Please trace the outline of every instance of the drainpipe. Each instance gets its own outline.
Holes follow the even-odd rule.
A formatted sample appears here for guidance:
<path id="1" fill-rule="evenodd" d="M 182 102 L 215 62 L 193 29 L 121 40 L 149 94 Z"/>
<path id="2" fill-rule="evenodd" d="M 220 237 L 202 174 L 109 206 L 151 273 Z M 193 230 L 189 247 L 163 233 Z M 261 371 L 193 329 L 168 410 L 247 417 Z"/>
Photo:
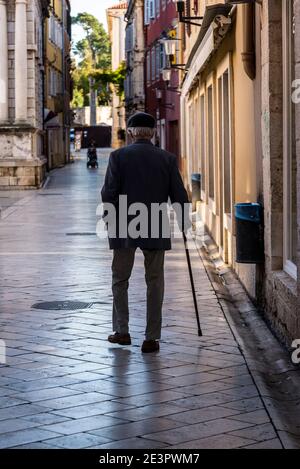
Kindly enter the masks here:
<path id="1" fill-rule="evenodd" d="M 256 76 L 256 65 L 255 42 L 255 4 L 252 3 L 250 4 L 243 5 L 243 27 L 244 33 L 242 58 L 244 69 L 248 77 L 252 80 L 254 80 Z"/>

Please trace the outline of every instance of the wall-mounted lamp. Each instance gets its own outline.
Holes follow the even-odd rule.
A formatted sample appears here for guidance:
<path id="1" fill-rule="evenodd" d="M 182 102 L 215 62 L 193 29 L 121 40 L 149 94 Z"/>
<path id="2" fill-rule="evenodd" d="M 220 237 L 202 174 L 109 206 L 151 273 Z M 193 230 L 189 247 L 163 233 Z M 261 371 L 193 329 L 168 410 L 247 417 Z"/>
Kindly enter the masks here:
<path id="1" fill-rule="evenodd" d="M 172 70 L 173 69 L 167 68 L 166 68 L 162 70 L 162 75 L 163 81 L 168 82 L 171 80 Z"/>
<path id="2" fill-rule="evenodd" d="M 165 54 L 168 56 L 170 65 L 170 70 L 173 69 L 184 70 L 185 68 L 185 64 L 173 64 L 176 55 L 177 41 L 181 40 L 179 39 L 173 39 L 166 37 L 165 37 L 160 40 L 161 44 L 163 44 L 165 50 Z M 164 80 L 167 81 L 169 80 Z"/>
<path id="3" fill-rule="evenodd" d="M 196 23 L 195 20 L 203 20 L 203 17 L 197 16 L 191 16 L 193 17 L 188 16 L 184 16 L 185 10 L 185 1 L 176 1 L 177 11 L 179 15 L 179 22 L 186 23 L 191 25 L 200 26 L 201 28 L 201 24 L 200 23 Z"/>
<path id="4" fill-rule="evenodd" d="M 161 100 L 162 98 L 162 90 L 157 88 L 156 87 L 155 93 L 156 91 L 156 98 L 157 100 Z"/>
<path id="5" fill-rule="evenodd" d="M 169 56 L 171 55 L 174 56 L 176 55 L 176 52 L 178 39 L 171 39 L 167 37 L 160 40 L 161 44 L 163 44 L 165 50 L 165 54 Z"/>

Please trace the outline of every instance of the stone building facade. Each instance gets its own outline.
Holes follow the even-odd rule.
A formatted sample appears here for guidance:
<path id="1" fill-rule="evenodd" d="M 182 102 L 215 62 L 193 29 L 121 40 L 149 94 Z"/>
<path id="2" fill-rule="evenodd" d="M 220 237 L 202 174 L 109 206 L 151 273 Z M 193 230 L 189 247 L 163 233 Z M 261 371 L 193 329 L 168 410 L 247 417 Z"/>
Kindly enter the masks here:
<path id="1" fill-rule="evenodd" d="M 44 81 L 43 46 L 43 25 L 48 5 L 48 0 L 0 0 L 0 7 L 0 137 L 0 188 L 34 188 L 40 186 L 44 178 L 46 162 L 43 152 L 43 85 Z"/>
<path id="2" fill-rule="evenodd" d="M 71 86 L 71 75 L 70 71 L 71 65 L 70 53 L 71 45 L 71 8 L 69 0 L 50 0 L 49 11 L 48 17 L 45 22 L 45 105 L 46 113 L 50 111 L 53 118 L 48 120 L 45 115 L 46 148 L 47 154 L 48 169 L 62 166 L 69 161 L 70 153 L 70 108 Z"/>
<path id="3" fill-rule="evenodd" d="M 145 110 L 145 98 L 144 75 L 145 45 L 144 22 L 144 0 L 129 0 L 128 7 L 125 17 L 127 21 L 126 30 L 125 46 L 126 64 L 127 70 L 125 82 L 125 95 L 126 121 L 133 112 Z"/>
<path id="4" fill-rule="evenodd" d="M 298 281 L 297 282 L 297 311 L 298 317 L 300 310 L 300 103 L 298 103 L 297 109 L 295 114 L 296 124 L 296 143 L 297 165 L 297 228 L 298 239 L 297 252 Z M 300 14 L 300 0 L 295 0 L 294 3 L 295 25 L 295 45 L 296 43 L 295 52 L 295 70 L 296 78 L 300 78 Z"/>
<path id="5" fill-rule="evenodd" d="M 300 81 L 300 0 L 265 0 L 234 5 L 228 1 L 201 0 L 186 3 L 185 16 L 205 16 L 200 26 L 186 24 L 182 30 L 182 54 L 186 69 L 181 85 L 181 155 L 187 183 L 190 187 L 192 173 L 200 173 L 202 181 L 201 199 L 198 206 L 205 224 L 219 249 L 222 260 L 234 269 L 245 288 L 280 339 L 290 346 L 294 339 L 300 339 L 300 289 L 299 272 L 300 180 L 299 175 L 300 153 Z M 243 264 L 236 262 L 236 236 L 235 203 L 261 202 L 264 212 L 264 264 Z"/>
<path id="6" fill-rule="evenodd" d="M 199 174 L 201 179 L 201 191 L 198 209 L 207 229 L 218 247 L 220 257 L 235 270 L 249 293 L 254 299 L 257 295 L 257 267 L 253 264 L 241 264 L 236 262 L 236 244 L 235 203 L 257 203 L 261 198 L 259 171 L 261 150 L 259 142 L 260 122 L 259 114 L 260 102 L 260 75 L 253 50 L 251 55 L 249 49 L 246 62 L 246 46 L 245 33 L 248 24 L 256 22 L 257 16 L 252 6 L 246 5 L 235 6 L 217 1 L 198 1 L 197 11 L 190 9 L 185 12 L 186 16 L 204 17 L 201 21 L 194 19 L 194 25 L 186 24 L 183 30 L 183 62 L 187 68 L 181 82 L 181 156 L 187 185 L 191 191 L 192 175 Z M 259 44 L 259 38 L 253 48 Z"/>
<path id="7" fill-rule="evenodd" d="M 113 44 L 112 51 L 112 70 L 115 71 L 125 62 L 125 26 L 126 28 L 125 16 L 128 6 L 127 2 L 122 2 L 122 1 L 107 9 L 107 13 L 108 31 L 111 42 Z M 118 148 L 124 145 L 126 136 L 125 129 L 126 125 L 125 118 L 125 104 L 123 98 L 118 95 L 117 91 L 113 87 L 112 100 L 112 118 L 113 122 L 112 133 L 112 148 Z"/>
<path id="8" fill-rule="evenodd" d="M 261 65 L 262 83 L 261 94 L 262 152 L 263 197 L 265 214 L 265 265 L 262 274 L 264 288 L 262 294 L 265 315 L 281 338 L 290 346 L 292 341 L 300 337 L 300 328 L 299 299 L 297 301 L 297 282 L 299 286 L 298 234 L 299 218 L 297 220 L 297 206 L 299 215 L 299 203 L 297 204 L 297 157 L 299 160 L 299 146 L 297 142 L 299 138 L 299 106 L 300 100 L 296 100 L 297 95 L 296 80 L 300 70 L 296 62 L 300 60 L 299 50 L 296 46 L 300 36 L 300 27 L 299 2 L 292 0 L 284 0 L 280 2 L 273 0 L 265 0 L 261 7 Z"/>
<path id="9" fill-rule="evenodd" d="M 178 39 L 178 22 L 175 2 L 168 0 L 157 1 L 153 0 L 145 0 L 145 23 L 146 45 L 145 68 L 145 79 L 146 111 L 155 116 L 157 121 L 157 140 L 156 144 L 179 157 L 179 151 L 180 141 L 179 136 L 180 96 L 178 90 L 179 81 L 178 58 L 178 49 L 180 42 Z M 167 55 L 164 43 L 168 39 L 172 39 L 176 40 L 176 48 L 173 55 Z"/>

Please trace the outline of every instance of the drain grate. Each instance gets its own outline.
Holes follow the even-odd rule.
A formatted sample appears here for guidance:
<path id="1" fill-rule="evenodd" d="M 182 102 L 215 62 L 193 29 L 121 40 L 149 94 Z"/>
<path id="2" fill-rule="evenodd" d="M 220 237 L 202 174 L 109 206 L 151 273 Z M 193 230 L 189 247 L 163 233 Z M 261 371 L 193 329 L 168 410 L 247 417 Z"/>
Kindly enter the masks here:
<path id="1" fill-rule="evenodd" d="M 90 308 L 91 304 L 92 303 L 88 303 L 77 301 L 55 301 L 51 302 L 43 302 L 32 305 L 32 309 L 47 310 L 51 310 L 55 311 L 66 310 L 66 311 L 71 310 L 71 311 Z"/>
<path id="2" fill-rule="evenodd" d="M 72 233 L 66 233 L 66 236 L 96 236 L 96 233 L 94 232 L 76 232 Z"/>
<path id="3" fill-rule="evenodd" d="M 64 194 L 58 193 L 39 193 L 38 195 L 42 197 L 51 196 L 61 196 Z"/>

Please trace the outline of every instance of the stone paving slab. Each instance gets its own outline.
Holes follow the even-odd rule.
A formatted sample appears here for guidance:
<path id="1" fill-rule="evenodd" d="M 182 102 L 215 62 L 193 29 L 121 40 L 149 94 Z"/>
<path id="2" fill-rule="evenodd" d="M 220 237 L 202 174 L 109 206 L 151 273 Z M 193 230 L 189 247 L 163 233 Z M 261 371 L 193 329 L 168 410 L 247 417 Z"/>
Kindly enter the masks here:
<path id="1" fill-rule="evenodd" d="M 99 171 L 86 171 L 84 159 L 76 160 L 74 164 L 53 172 L 48 185 L 14 210 L 0 222 L 0 247 L 1 269 L 0 314 L 1 339 L 7 342 L 7 364 L 0 367 L 0 448 L 154 448 L 280 448 L 285 445 L 287 428 L 283 427 L 279 435 L 271 420 L 236 340 L 225 318 L 215 291 L 196 249 L 191 252 L 201 319 L 204 335 L 198 338 L 192 295 L 182 239 L 175 242 L 173 251 L 166 255 L 166 292 L 161 349 L 159 354 L 143 356 L 140 351 L 145 325 L 145 287 L 142 255 L 137 253 L 130 291 L 132 347 L 120 347 L 108 343 L 106 339 L 111 330 L 111 253 L 107 248 L 107 241 L 95 237 L 97 200 L 107 164 L 108 150 L 102 150 L 99 157 Z M 88 303 L 91 307 L 75 310 L 40 310 L 32 308 L 35 303 L 67 300 Z"/>

